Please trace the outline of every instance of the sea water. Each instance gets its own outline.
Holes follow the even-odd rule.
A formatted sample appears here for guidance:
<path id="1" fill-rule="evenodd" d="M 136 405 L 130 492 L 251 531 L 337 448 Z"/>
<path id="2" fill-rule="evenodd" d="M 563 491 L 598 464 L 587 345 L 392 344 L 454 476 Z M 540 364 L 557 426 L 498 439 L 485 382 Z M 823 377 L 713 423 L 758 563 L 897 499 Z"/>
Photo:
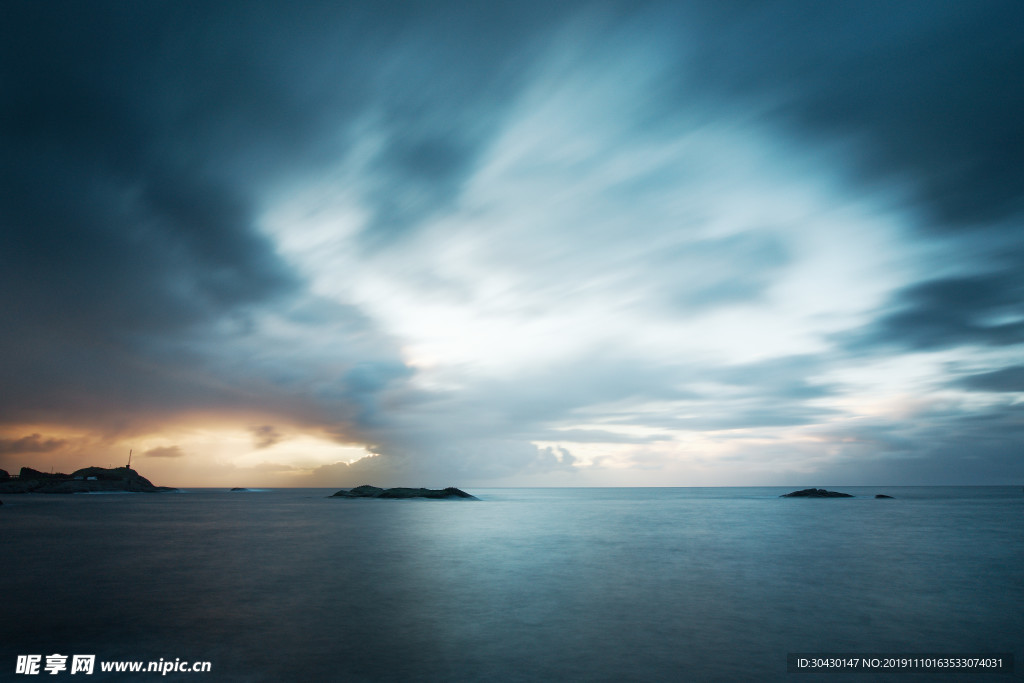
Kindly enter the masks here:
<path id="1" fill-rule="evenodd" d="M 209 661 L 210 673 L 171 673 L 162 680 L 217 681 L 392 681 L 959 680 L 1021 679 L 1024 632 L 1024 494 L 1019 487 L 842 488 L 855 499 L 780 499 L 783 488 L 470 489 L 480 501 L 330 499 L 328 490 L 227 491 L 195 489 L 179 493 L 112 495 L 6 495 L 0 508 L 0 680 L 30 680 L 14 672 L 17 655 L 94 654 L 98 660 Z M 909 673 L 791 674 L 785 667 L 788 653 L 1015 653 L 1018 673 L 941 676 Z M 84 680 L 155 680 L 160 674 L 102 673 L 99 668 Z"/>

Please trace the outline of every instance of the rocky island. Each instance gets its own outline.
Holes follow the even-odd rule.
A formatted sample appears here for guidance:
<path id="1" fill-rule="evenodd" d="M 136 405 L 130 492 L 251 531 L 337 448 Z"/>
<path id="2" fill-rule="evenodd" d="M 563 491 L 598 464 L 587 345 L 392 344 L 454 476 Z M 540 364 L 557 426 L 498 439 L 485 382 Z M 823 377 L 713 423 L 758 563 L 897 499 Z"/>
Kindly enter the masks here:
<path id="1" fill-rule="evenodd" d="M 28 467 L 22 467 L 18 476 L 12 476 L 0 469 L 0 493 L 49 493 L 60 494 L 102 492 L 161 492 L 178 490 L 172 487 L 156 486 L 129 467 L 107 468 L 89 467 L 78 470 L 71 474 L 42 472 Z"/>
<path id="2" fill-rule="evenodd" d="M 779 497 L 797 497 L 820 498 L 853 497 L 851 494 L 812 488 L 792 492 L 787 494 L 783 494 Z"/>
<path id="3" fill-rule="evenodd" d="M 351 489 L 341 490 L 328 497 L 355 498 L 406 499 L 414 498 L 445 499 L 452 498 L 478 500 L 477 498 L 455 487 L 449 487 L 437 490 L 422 488 L 395 488 L 385 489 L 368 485 L 363 485 Z"/>

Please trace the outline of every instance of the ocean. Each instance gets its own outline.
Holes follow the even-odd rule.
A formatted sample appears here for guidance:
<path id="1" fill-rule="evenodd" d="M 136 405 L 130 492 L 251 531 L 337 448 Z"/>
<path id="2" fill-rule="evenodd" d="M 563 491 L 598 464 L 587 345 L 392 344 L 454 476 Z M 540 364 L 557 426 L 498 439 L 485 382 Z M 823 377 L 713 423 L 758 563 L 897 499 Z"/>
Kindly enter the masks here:
<path id="1" fill-rule="evenodd" d="M 1024 498 L 1021 487 L 835 487 L 858 497 L 847 499 L 779 499 L 792 488 L 688 488 L 466 489 L 481 501 L 328 499 L 333 490 L 297 489 L 239 492 L 205 489 L 159 494 L 5 495 L 0 510 L 0 680 L 365 681 L 843 681 L 1020 680 L 1024 666 Z M 1014 653 L 1016 673 L 787 673 L 787 653 Z M 18 674 L 18 657 L 36 655 L 96 655 L 94 674 Z M 210 662 L 209 672 L 103 672 L 101 661 Z"/>

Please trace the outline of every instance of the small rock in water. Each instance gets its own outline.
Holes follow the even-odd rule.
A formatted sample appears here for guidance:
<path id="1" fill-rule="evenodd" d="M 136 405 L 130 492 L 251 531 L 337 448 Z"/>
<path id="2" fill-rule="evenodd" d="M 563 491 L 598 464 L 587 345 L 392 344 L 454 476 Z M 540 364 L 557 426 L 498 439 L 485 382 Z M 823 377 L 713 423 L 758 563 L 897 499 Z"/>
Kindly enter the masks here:
<path id="1" fill-rule="evenodd" d="M 892 499 L 893 497 L 888 495 L 882 494 L 876 494 L 875 497 L 877 499 Z"/>
<path id="2" fill-rule="evenodd" d="M 398 499 L 421 498 L 435 499 L 458 498 L 477 500 L 477 498 L 457 488 L 453 487 L 437 490 L 422 488 L 397 488 L 385 489 L 368 485 L 362 485 L 349 490 L 341 490 L 329 497 Z"/>
<path id="3" fill-rule="evenodd" d="M 838 497 L 854 497 L 850 494 L 819 489 L 812 488 L 793 492 L 787 494 L 783 494 L 779 497 L 806 497 L 815 498 Z"/>

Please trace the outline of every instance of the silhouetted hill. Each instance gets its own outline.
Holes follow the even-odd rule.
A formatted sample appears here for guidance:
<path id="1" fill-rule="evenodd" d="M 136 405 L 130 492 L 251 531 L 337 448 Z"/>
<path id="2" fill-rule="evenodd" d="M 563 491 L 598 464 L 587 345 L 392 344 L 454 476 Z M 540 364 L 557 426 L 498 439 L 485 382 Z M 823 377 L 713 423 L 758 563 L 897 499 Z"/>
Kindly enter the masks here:
<path id="1" fill-rule="evenodd" d="M 61 493 L 112 492 L 120 491 L 135 492 L 157 492 L 178 490 L 170 487 L 156 486 L 129 467 L 109 468 L 89 467 L 78 470 L 70 474 L 41 472 L 29 467 L 22 467 L 17 477 L 0 478 L 0 493 Z"/>

